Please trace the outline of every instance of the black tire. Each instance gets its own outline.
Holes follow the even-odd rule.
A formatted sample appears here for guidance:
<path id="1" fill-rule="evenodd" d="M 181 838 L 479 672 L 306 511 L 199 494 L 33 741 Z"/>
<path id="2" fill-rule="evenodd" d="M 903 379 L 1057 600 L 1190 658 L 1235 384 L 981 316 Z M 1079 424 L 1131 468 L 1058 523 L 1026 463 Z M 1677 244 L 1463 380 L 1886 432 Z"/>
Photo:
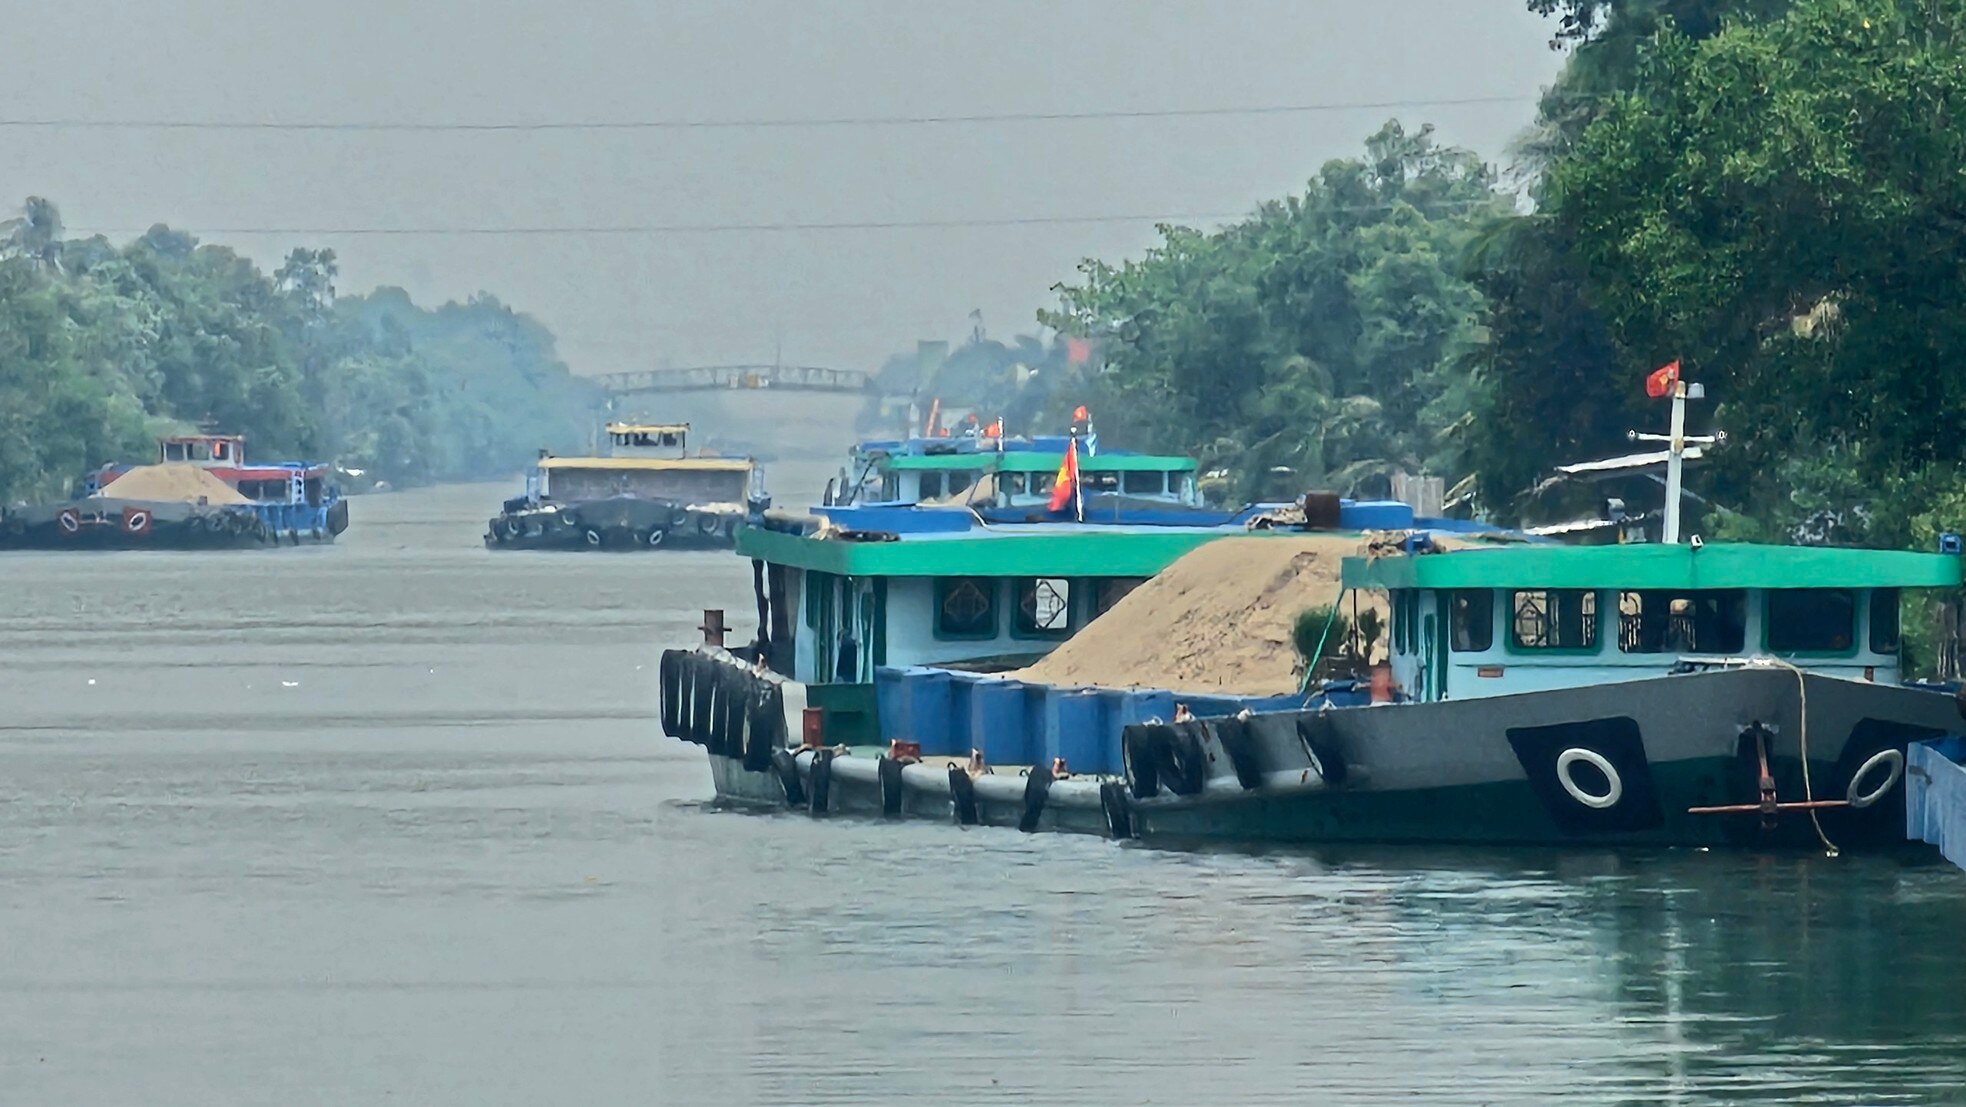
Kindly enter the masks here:
<path id="1" fill-rule="evenodd" d="M 746 703 L 745 739 L 743 755 L 743 766 L 747 771 L 761 772 L 770 768 L 775 751 L 784 747 L 783 737 L 785 730 L 783 719 L 782 696 L 774 686 L 766 685 L 753 691 Z"/>
<path id="2" fill-rule="evenodd" d="M 796 809 L 806 806 L 807 802 L 804 786 L 798 774 L 796 757 L 793 751 L 782 747 L 771 752 L 770 764 L 781 785 L 787 807 Z"/>
<path id="3" fill-rule="evenodd" d="M 683 651 L 668 649 L 660 654 L 658 687 L 660 718 L 666 736 L 679 739 L 684 737 L 682 722 L 683 685 L 681 673 Z"/>
<path id="4" fill-rule="evenodd" d="M 1158 767 L 1163 782 L 1175 795 L 1190 796 L 1200 794 L 1205 783 L 1207 767 L 1206 754 L 1198 731 L 1200 723 L 1184 723 L 1168 727 L 1167 740 L 1158 748 Z"/>
<path id="5" fill-rule="evenodd" d="M 1101 805 L 1109 835 L 1116 840 L 1124 840 L 1133 837 L 1130 804 L 1126 787 L 1120 781 L 1107 781 L 1100 785 Z"/>
<path id="6" fill-rule="evenodd" d="M 1297 728 L 1300 739 L 1315 768 L 1328 786 L 1337 787 L 1344 785 L 1347 775 L 1347 766 L 1340 750 L 1332 738 L 1328 723 L 1316 716 L 1299 717 Z"/>
<path id="7" fill-rule="evenodd" d="M 1237 718 L 1230 718 L 1212 724 L 1215 738 L 1229 760 L 1239 782 L 1246 791 L 1262 788 L 1264 767 L 1258 740 L 1246 722 Z"/>
<path id="8" fill-rule="evenodd" d="M 700 655 L 689 654 L 687 667 L 688 699 L 688 739 L 707 748 L 710 742 L 715 685 L 714 662 Z"/>
<path id="9" fill-rule="evenodd" d="M 1020 831 L 1029 833 L 1037 831 L 1048 796 L 1049 789 L 1055 778 L 1049 768 L 1036 767 L 1028 775 L 1023 797 L 1023 810 L 1018 826 Z"/>
<path id="10" fill-rule="evenodd" d="M 830 812 L 830 780 L 835 753 L 828 748 L 815 751 L 810 774 L 808 790 L 808 810 L 810 814 L 820 817 Z"/>
<path id="11" fill-rule="evenodd" d="M 597 528 L 589 527 L 584 530 L 585 541 L 590 548 L 599 549 L 603 544 L 603 535 Z"/>
<path id="12" fill-rule="evenodd" d="M 979 821 L 973 781 L 964 768 L 958 765 L 951 765 L 949 770 L 952 816 L 957 825 L 966 826 L 976 825 Z"/>
<path id="13" fill-rule="evenodd" d="M 1166 740 L 1167 727 L 1163 724 L 1145 724 L 1126 727 L 1123 731 L 1122 742 L 1123 771 L 1130 788 L 1131 796 L 1136 799 L 1150 799 L 1160 792 L 1159 748 Z"/>
<path id="14" fill-rule="evenodd" d="M 884 756 L 878 763 L 878 776 L 882 814 L 886 817 L 897 817 L 901 815 L 903 797 L 902 762 Z"/>

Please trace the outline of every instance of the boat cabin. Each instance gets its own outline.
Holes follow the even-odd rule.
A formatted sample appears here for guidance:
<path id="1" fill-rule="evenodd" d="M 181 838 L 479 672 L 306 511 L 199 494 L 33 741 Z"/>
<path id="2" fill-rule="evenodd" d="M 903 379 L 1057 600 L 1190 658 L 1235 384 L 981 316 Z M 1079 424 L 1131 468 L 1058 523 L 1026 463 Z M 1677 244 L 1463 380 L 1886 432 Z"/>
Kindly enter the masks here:
<path id="1" fill-rule="evenodd" d="M 1010 509 L 1047 507 L 1071 439 L 1061 436 L 1041 436 L 1035 439 L 916 439 L 861 443 L 853 452 L 851 476 L 843 472 L 828 502 L 868 505 L 892 505 L 956 501 Z M 1200 506 L 1195 463 L 1191 458 L 1096 450 L 1096 439 L 1083 439 L 1079 445 L 1080 494 L 1086 498 L 1103 495 L 1176 506 Z"/>
<path id="2" fill-rule="evenodd" d="M 1730 544 L 1680 545 L 1649 544 L 1593 547 L 1523 546 L 1347 560 L 1342 574 L 1345 587 L 1385 592 L 1390 597 L 1390 665 L 1393 682 L 1405 697 L 1422 702 L 1511 694 L 1658 676 L 1665 671 L 1781 660 L 1811 672 L 1882 683 L 1900 680 L 1900 598 L 1903 589 L 1956 588 L 1962 584 L 1962 558 L 1955 554 Z"/>
<path id="3" fill-rule="evenodd" d="M 644 424 L 617 422 L 606 424 L 605 431 L 608 438 L 608 457 L 646 457 L 679 459 L 687 456 L 687 440 L 690 424 Z"/>
<path id="4" fill-rule="evenodd" d="M 237 435 L 200 435 L 167 436 L 159 439 L 159 462 L 166 464 L 195 464 L 205 467 L 236 468 L 245 465 L 245 437 Z"/>

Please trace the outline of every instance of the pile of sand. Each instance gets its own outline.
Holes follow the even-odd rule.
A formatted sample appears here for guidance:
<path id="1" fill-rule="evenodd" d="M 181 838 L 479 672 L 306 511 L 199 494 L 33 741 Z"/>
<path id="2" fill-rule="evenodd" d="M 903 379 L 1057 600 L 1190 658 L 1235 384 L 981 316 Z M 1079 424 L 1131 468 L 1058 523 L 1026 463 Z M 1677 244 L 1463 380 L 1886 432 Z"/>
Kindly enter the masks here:
<path id="1" fill-rule="evenodd" d="M 197 503 L 201 498 L 210 505 L 240 505 L 252 502 L 202 467 L 188 464 L 162 464 L 134 468 L 104 486 L 98 494 L 102 497 L 137 501 Z"/>
<path id="2" fill-rule="evenodd" d="M 1035 682 L 1262 695 L 1295 693 L 1301 678 L 1291 632 L 1300 612 L 1329 606 L 1340 599 L 1342 559 L 1388 550 L 1383 536 L 1279 533 L 1217 540 L 1192 551 L 1137 588 L 1038 663 L 1014 675 Z M 1383 627 L 1390 626 L 1385 594 L 1358 592 L 1357 611 L 1376 609 Z M 1352 595 L 1343 600 L 1345 616 L 1352 615 Z M 1436 540 L 1445 549 L 1467 543 Z M 1382 631 L 1377 650 L 1386 648 Z"/>

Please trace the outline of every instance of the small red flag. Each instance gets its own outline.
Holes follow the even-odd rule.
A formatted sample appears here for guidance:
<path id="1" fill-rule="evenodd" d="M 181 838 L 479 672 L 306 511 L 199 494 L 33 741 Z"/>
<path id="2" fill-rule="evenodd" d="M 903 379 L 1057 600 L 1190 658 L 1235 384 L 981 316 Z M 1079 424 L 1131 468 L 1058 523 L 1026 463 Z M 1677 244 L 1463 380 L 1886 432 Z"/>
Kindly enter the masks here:
<path id="1" fill-rule="evenodd" d="M 1680 380 L 1680 362 L 1676 360 L 1648 374 L 1645 385 L 1647 395 L 1652 398 L 1661 398 L 1671 395 L 1674 385 Z"/>
<path id="2" fill-rule="evenodd" d="M 1053 512 L 1062 511 L 1073 498 L 1079 478 L 1076 438 L 1069 442 L 1067 451 L 1057 472 L 1048 508 Z"/>

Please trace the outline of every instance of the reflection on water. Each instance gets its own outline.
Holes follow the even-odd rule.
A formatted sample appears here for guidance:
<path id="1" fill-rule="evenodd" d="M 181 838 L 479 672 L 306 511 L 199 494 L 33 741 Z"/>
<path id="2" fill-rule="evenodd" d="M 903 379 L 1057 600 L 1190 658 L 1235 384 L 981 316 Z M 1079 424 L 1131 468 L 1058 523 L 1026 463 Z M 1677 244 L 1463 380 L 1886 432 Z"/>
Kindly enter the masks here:
<path id="1" fill-rule="evenodd" d="M 700 756 L 654 733 L 651 662 L 658 643 L 688 640 L 704 606 L 750 611 L 748 565 L 725 554 L 592 555 L 486 553 L 475 542 L 502 486 L 366 498 L 343 545 L 260 554 L 0 558 L 0 1048 L 6 1102 L 833 1103 L 1805 1102 L 1958 1103 L 1966 1086 L 1960 938 L 1966 874 L 1900 858 L 1354 848 L 1290 852 L 1185 852 L 1001 831 L 710 812 Z"/>

